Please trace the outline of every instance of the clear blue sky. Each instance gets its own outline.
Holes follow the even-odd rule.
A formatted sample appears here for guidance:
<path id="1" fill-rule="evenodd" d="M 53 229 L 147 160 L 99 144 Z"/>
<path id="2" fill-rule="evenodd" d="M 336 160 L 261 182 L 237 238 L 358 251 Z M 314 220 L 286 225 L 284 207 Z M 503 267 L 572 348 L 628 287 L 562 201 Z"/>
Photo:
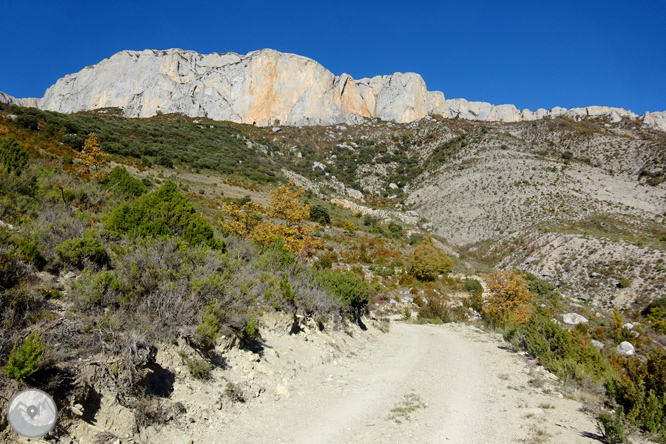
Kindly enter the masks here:
<path id="1" fill-rule="evenodd" d="M 61 77 L 98 62 L 121 50 L 182 48 L 201 52 L 234 52 L 242 54 L 264 47 L 311 57 L 337 75 L 346 72 L 356 78 L 399 72 L 416 72 L 422 75 L 429 89 L 442 91 L 446 97 L 485 101 L 496 104 L 511 103 L 522 109 L 600 105 L 623 107 L 638 113 L 666 110 L 666 0 L 631 1 L 627 0 L 491 1 L 361 1 L 357 2 L 277 1 L 133 1 L 117 0 L 112 2 L 82 1 L 23 0 L 3 2 L 0 20 L 3 38 L 0 47 L 0 90 L 16 97 L 42 97 L 46 89 Z"/>

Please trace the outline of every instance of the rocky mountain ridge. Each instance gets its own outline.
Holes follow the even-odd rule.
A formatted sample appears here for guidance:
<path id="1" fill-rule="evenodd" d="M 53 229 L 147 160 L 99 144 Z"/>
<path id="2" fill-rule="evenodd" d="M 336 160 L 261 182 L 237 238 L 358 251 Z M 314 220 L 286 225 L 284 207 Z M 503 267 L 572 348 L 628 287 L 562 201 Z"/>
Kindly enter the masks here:
<path id="1" fill-rule="evenodd" d="M 444 93 L 428 90 L 422 77 L 415 73 L 399 73 L 355 80 L 348 74 L 336 76 L 314 60 L 301 56 L 265 49 L 242 55 L 231 53 L 202 54 L 178 49 L 163 50 L 122 51 L 99 63 L 64 77 L 47 90 L 43 98 L 18 99 L 0 92 L 0 102 L 68 113 L 110 107 L 122 108 L 125 117 L 150 117 L 160 113 L 181 113 L 189 116 L 262 125 L 282 124 L 293 125 L 325 125 L 345 123 L 359 123 L 365 118 L 379 118 L 400 123 L 412 122 L 429 114 L 438 114 L 448 118 L 503 122 L 533 121 L 547 117 L 565 116 L 577 119 L 584 117 L 604 117 L 615 123 L 624 118 L 641 120 L 645 126 L 666 130 L 666 112 L 647 113 L 639 116 L 622 108 L 599 106 L 568 109 L 557 107 L 551 109 L 519 110 L 511 104 L 495 105 L 484 102 L 471 102 L 464 99 L 445 99 Z"/>

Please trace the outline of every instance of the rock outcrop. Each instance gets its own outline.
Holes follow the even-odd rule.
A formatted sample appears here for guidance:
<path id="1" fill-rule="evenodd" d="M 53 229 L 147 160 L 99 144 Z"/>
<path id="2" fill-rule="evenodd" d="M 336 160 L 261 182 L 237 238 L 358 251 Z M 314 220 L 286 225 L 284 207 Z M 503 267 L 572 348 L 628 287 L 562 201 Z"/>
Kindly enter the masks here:
<path id="1" fill-rule="evenodd" d="M 16 98 L 0 91 L 0 103 L 9 104 L 15 104 L 21 106 L 37 108 L 39 107 L 39 100 L 41 99 L 35 98 Z"/>
<path id="2" fill-rule="evenodd" d="M 122 108 L 126 117 L 146 117 L 161 113 L 181 113 L 191 116 L 265 125 L 278 123 L 292 125 L 332 124 L 359 121 L 359 117 L 377 117 L 398 122 L 409 122 L 423 117 L 430 113 L 445 113 L 444 94 L 427 91 L 425 83 L 419 74 L 405 73 L 355 80 L 346 74 L 336 76 L 315 61 L 298 55 L 282 53 L 268 49 L 252 52 L 244 56 L 232 53 L 203 55 L 192 51 L 172 49 L 164 51 L 123 51 L 81 71 L 64 77 L 48 90 L 39 104 L 40 108 L 67 113 L 98 108 L 113 107 Z"/>
<path id="3" fill-rule="evenodd" d="M 313 59 L 267 49 L 251 52 L 246 55 L 227 53 L 200 54 L 193 51 L 170 49 L 166 50 L 123 51 L 94 65 L 64 77 L 46 91 L 43 99 L 18 99 L 0 92 L 0 103 L 11 103 L 67 113 L 110 107 L 122 108 L 125 117 L 151 117 L 158 113 L 180 113 L 190 116 L 264 125 L 276 124 L 301 125 L 360 124 L 366 118 L 377 118 L 403 123 L 414 121 L 431 114 L 439 114 L 446 117 L 496 122 L 511 122 L 528 121 L 564 115 L 576 119 L 601 116 L 617 123 L 624 118 L 637 119 L 637 115 L 624 109 L 599 106 L 568 109 L 557 107 L 551 109 L 521 110 L 510 104 L 494 105 L 484 102 L 471 102 L 464 99 L 445 99 L 444 93 L 428 90 L 422 77 L 415 73 L 398 73 L 355 80 L 348 74 L 336 76 Z M 666 131 L 666 112 L 653 112 L 641 116 L 646 126 Z"/>
<path id="4" fill-rule="evenodd" d="M 604 106 L 594 106 L 570 109 L 555 107 L 549 110 L 541 108 L 533 112 L 528 109 L 520 111 L 513 105 L 508 104 L 500 105 L 495 105 L 485 102 L 471 102 L 464 99 L 447 99 L 446 104 L 446 117 L 473 120 L 500 122 L 509 122 L 532 121 L 548 117 L 552 118 L 562 116 L 578 119 L 585 117 L 605 117 L 614 122 L 618 122 L 625 118 L 635 119 L 639 116 L 622 108 L 616 108 Z M 643 120 L 648 125 L 659 129 L 666 130 L 666 112 L 646 113 Z"/>

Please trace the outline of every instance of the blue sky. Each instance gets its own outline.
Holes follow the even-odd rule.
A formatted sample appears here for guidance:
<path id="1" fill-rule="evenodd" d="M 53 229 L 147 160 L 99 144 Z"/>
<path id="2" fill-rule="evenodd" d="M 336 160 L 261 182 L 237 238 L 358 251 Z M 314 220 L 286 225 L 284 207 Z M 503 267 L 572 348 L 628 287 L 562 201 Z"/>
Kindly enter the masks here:
<path id="1" fill-rule="evenodd" d="M 264 47 L 311 57 L 337 75 L 346 72 L 356 78 L 399 72 L 417 72 L 424 77 L 429 90 L 441 90 L 446 97 L 485 101 L 496 104 L 513 103 L 520 109 L 604 105 L 628 108 L 637 113 L 666 110 L 666 0 L 647 0 L 639 2 L 607 0 L 513 1 L 392 1 L 326 2 L 306 1 L 179 1 L 165 0 L 158 2 L 117 0 L 113 2 L 81 1 L 24 0 L 3 3 L 0 21 L 3 37 L 0 47 L 0 90 L 16 97 L 40 97 L 60 77 L 96 63 L 122 50 L 165 49 L 175 47 L 201 52 L 234 52 L 242 54 Z"/>

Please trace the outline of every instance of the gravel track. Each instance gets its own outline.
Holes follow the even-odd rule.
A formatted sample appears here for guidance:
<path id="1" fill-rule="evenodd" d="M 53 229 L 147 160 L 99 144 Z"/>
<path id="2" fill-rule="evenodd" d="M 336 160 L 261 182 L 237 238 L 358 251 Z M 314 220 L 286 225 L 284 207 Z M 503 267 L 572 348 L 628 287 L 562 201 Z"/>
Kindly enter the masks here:
<path id="1" fill-rule="evenodd" d="M 436 326 L 393 323 L 389 333 L 366 345 L 360 354 L 311 368 L 290 380 L 289 396 L 266 399 L 205 429 L 191 430 L 194 442 L 299 443 L 508 443 L 512 442 L 561 443 L 599 442 L 594 420 L 580 410 L 581 404 L 559 394 L 560 382 L 522 356 L 506 349 L 497 335 L 489 335 L 467 325 Z"/>

